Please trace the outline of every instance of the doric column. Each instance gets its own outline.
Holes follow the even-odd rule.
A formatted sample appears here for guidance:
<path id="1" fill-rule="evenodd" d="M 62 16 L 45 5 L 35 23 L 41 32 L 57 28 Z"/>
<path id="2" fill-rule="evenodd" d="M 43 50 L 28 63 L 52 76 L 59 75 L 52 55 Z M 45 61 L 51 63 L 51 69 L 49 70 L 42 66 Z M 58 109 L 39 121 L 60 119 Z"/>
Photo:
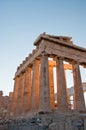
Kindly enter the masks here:
<path id="1" fill-rule="evenodd" d="M 70 107 L 70 102 L 68 93 L 67 82 L 66 75 L 66 71 L 67 69 L 65 64 L 64 66 L 64 75 L 65 81 L 66 91 L 66 95 L 67 99 L 68 109 L 72 109 Z"/>
<path id="2" fill-rule="evenodd" d="M 28 112 L 30 109 L 30 103 L 31 95 L 31 91 L 32 77 L 31 75 L 32 69 L 31 67 L 28 67 L 25 72 L 25 77 L 24 90 L 23 104 L 23 113 Z"/>
<path id="3" fill-rule="evenodd" d="M 79 63 L 77 62 L 72 62 L 73 70 L 74 86 L 74 101 L 75 105 L 73 106 L 75 106 L 77 110 L 81 111 L 85 110 L 85 104 L 83 91 L 81 78 L 79 66 Z"/>
<path id="4" fill-rule="evenodd" d="M 41 58 L 41 59 L 40 63 L 41 61 L 40 66 L 40 103 L 39 110 L 42 111 L 49 111 L 50 109 L 50 95 L 49 80 L 49 73 L 48 60 L 48 56 L 45 54 L 43 54 Z"/>
<path id="5" fill-rule="evenodd" d="M 24 83 L 25 77 L 25 73 L 21 73 L 19 79 L 18 91 L 17 104 L 17 116 L 21 114 L 22 114 L 23 108 L 23 102 L 24 88 Z"/>
<path id="6" fill-rule="evenodd" d="M 57 77 L 57 100 L 58 106 L 58 110 L 60 110 L 64 111 L 68 109 L 67 97 L 66 88 L 66 84 L 65 80 L 64 69 L 63 60 L 61 58 L 57 58 L 56 63 Z"/>
<path id="7" fill-rule="evenodd" d="M 54 79 L 53 70 L 53 66 L 51 65 L 49 65 L 49 78 L 50 90 L 50 106 L 53 110 L 55 107 L 55 103 L 54 90 Z"/>
<path id="8" fill-rule="evenodd" d="M 17 104 L 17 100 L 18 92 L 19 78 L 18 75 L 17 77 L 15 77 L 14 85 L 14 89 L 13 93 L 14 91 L 13 96 L 13 112 L 14 116 L 15 116 Z"/>
<path id="9" fill-rule="evenodd" d="M 32 71 L 32 83 L 31 96 L 31 110 L 33 111 L 38 110 L 39 106 L 39 62 L 40 61 L 36 60 L 33 62 Z"/>

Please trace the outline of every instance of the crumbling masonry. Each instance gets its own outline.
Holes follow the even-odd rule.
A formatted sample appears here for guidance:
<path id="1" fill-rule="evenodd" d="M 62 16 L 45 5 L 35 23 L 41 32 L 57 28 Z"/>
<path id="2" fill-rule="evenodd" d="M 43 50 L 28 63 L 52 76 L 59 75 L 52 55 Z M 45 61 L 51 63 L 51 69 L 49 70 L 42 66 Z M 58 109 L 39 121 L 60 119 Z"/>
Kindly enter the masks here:
<path id="1" fill-rule="evenodd" d="M 86 49 L 83 48 L 75 45 L 73 43 L 71 40 L 71 37 L 59 36 L 53 36 L 43 33 L 38 37 L 34 43 L 36 47 L 32 52 L 23 62 L 17 69 L 14 80 L 15 80 L 14 89 L 13 93 L 11 93 L 12 100 L 10 113 L 16 116 L 23 115 L 28 112 L 30 112 L 37 111 L 35 112 L 44 111 L 50 111 L 55 109 L 62 111 L 68 111 L 68 103 L 66 83 L 65 76 L 65 69 L 71 69 L 73 70 L 74 88 L 74 102 L 75 100 L 74 108 L 78 111 L 85 111 L 85 105 L 83 93 L 81 78 L 80 72 L 79 65 L 81 65 L 86 68 Z M 57 77 L 56 75 L 57 85 L 57 109 L 55 106 L 54 87 L 54 83 L 53 74 L 54 76 L 53 69 L 55 67 L 56 67 L 56 71 Z M 65 64 L 65 66 L 63 61 L 66 61 L 70 64 Z"/>

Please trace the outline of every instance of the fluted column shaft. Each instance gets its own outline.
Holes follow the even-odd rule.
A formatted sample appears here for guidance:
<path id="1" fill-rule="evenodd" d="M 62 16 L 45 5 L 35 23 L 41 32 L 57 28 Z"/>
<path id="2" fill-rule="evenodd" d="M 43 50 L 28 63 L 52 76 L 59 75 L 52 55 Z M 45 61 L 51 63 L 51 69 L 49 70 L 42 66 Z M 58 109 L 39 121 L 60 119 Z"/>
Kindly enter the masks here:
<path id="1" fill-rule="evenodd" d="M 41 59 L 40 63 L 41 61 L 40 66 L 40 105 L 39 110 L 45 111 L 49 111 L 50 109 L 50 95 L 49 80 L 49 73 L 48 60 L 48 56 L 44 54 L 43 54 L 41 58 Z"/>
<path id="2" fill-rule="evenodd" d="M 33 62 L 32 71 L 33 71 L 32 74 L 32 83 L 31 96 L 31 108 L 29 108 L 33 111 L 34 109 L 34 111 L 37 110 L 38 110 L 39 106 L 39 62 L 40 61 L 36 60 Z"/>
<path id="3" fill-rule="evenodd" d="M 54 90 L 54 79 L 53 70 L 53 66 L 50 65 L 49 68 L 49 78 L 50 90 L 50 106 L 53 110 L 55 107 L 55 103 Z"/>
<path id="4" fill-rule="evenodd" d="M 57 58 L 56 63 L 57 77 L 57 97 L 58 109 L 63 111 L 68 109 L 67 97 L 66 84 L 65 80 L 64 69 L 63 60 L 61 58 Z"/>
<path id="5" fill-rule="evenodd" d="M 32 69 L 33 68 L 29 67 L 26 69 L 25 76 L 25 80 L 24 87 L 24 91 L 23 104 L 23 113 L 24 113 L 30 110 L 30 104 L 31 94 L 31 90 L 32 78 L 31 71 L 32 73 Z"/>
<path id="6" fill-rule="evenodd" d="M 17 108 L 16 109 L 17 105 L 17 101 L 18 91 L 19 77 L 16 77 L 15 80 L 14 87 L 13 100 L 13 113 L 15 117 L 16 110 Z"/>
<path id="7" fill-rule="evenodd" d="M 85 104 L 84 97 L 82 84 L 81 77 L 80 73 L 79 64 L 78 62 L 74 62 L 72 63 L 73 67 L 73 71 L 74 85 L 74 101 L 75 105 L 74 105 L 77 110 L 81 111 L 85 110 Z"/>
<path id="8" fill-rule="evenodd" d="M 17 115 L 18 115 L 22 114 L 23 108 L 23 103 L 24 89 L 24 83 L 25 77 L 25 73 L 22 73 L 20 76 L 19 80 L 18 91 L 17 104 Z"/>

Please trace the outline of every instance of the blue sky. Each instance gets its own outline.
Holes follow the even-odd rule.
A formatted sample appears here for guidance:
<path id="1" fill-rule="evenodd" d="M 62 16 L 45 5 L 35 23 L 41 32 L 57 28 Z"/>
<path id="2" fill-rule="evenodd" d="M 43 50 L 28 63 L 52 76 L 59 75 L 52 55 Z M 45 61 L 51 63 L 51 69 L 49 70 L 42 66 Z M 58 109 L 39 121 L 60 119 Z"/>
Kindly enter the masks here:
<path id="1" fill-rule="evenodd" d="M 39 34 L 45 32 L 49 34 L 58 35 L 63 35 L 70 36 L 72 37 L 75 44 L 86 48 L 86 0 L 0 0 L 0 90 L 4 90 L 4 95 L 8 95 L 9 91 L 13 90 L 14 83 L 13 78 L 16 71 L 17 66 L 19 65 L 32 50 L 34 48 L 33 43 Z M 84 82 L 85 80 L 85 70 L 82 70 L 83 80 Z"/>

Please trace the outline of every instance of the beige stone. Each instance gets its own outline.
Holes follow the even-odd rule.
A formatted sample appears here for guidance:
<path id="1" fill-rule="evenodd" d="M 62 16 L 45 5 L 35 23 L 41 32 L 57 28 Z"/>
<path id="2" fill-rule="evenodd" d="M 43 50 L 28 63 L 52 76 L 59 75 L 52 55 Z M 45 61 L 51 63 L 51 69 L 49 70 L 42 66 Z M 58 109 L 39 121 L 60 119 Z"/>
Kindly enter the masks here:
<path id="1" fill-rule="evenodd" d="M 10 92 L 9 95 L 9 101 L 8 110 L 8 114 L 9 118 L 11 116 L 13 116 L 13 92 Z"/>
<path id="2" fill-rule="evenodd" d="M 31 95 L 31 105 L 30 108 L 32 112 L 34 109 L 34 111 L 39 109 L 39 75 L 40 77 L 39 70 L 39 62 L 40 61 L 36 60 L 33 62 L 32 71 L 33 69 L 32 76 L 32 82 Z"/>
<path id="3" fill-rule="evenodd" d="M 82 84 L 81 77 L 80 73 L 79 64 L 78 62 L 74 62 L 72 63 L 73 65 L 73 71 L 74 85 L 74 92 L 75 92 L 74 96 L 75 102 L 74 101 L 75 105 L 74 105 L 76 109 L 80 111 L 84 111 L 85 109 L 85 104 L 83 92 Z"/>
<path id="4" fill-rule="evenodd" d="M 50 64 L 49 69 L 49 79 L 50 91 L 50 106 L 53 110 L 55 107 L 55 103 L 54 90 L 54 77 L 53 72 L 53 68 Z"/>
<path id="5" fill-rule="evenodd" d="M 14 87 L 13 100 L 13 105 L 12 103 L 13 107 L 13 114 L 15 117 L 17 106 L 17 102 L 18 90 L 19 79 L 18 75 L 15 79 Z"/>
<path id="6" fill-rule="evenodd" d="M 86 49 L 83 48 L 78 46 L 74 45 L 70 37 L 60 36 L 54 36 L 43 33 L 38 37 L 34 43 L 36 47 L 28 57 L 27 56 L 18 67 L 16 72 L 15 75 L 14 95 L 13 100 L 13 104 L 14 108 L 13 111 L 15 114 L 15 109 L 16 107 L 17 115 L 21 115 L 27 112 L 36 111 L 49 111 L 52 109 L 57 109 L 54 107 L 55 103 L 54 94 L 54 90 L 55 84 L 54 86 L 53 71 L 53 67 L 56 67 L 56 71 L 57 75 L 56 78 L 54 75 L 55 80 L 57 80 L 57 105 L 58 109 L 57 110 L 65 111 L 66 113 L 69 109 L 71 110 L 72 108 L 77 111 L 84 111 L 85 109 L 82 86 L 80 74 L 79 65 L 86 66 Z M 74 107 L 69 107 L 68 100 L 68 96 L 69 91 L 67 90 L 66 83 L 66 78 L 65 71 L 66 69 L 71 70 L 73 69 L 74 85 Z M 68 64 L 64 64 L 64 61 L 68 62 Z M 72 65 L 72 61 L 77 61 L 73 63 Z M 25 106 L 24 108 L 21 106 Z M 18 82 L 17 80 L 18 77 Z"/>
<path id="7" fill-rule="evenodd" d="M 63 61 L 61 58 L 57 58 L 57 62 L 56 60 L 57 64 L 56 68 L 57 70 L 57 99 L 58 109 L 61 110 L 66 111 L 68 108 L 67 98 L 66 85 L 64 72 Z"/>
<path id="8" fill-rule="evenodd" d="M 28 67 L 25 72 L 25 78 L 24 87 L 24 91 L 23 104 L 23 112 L 24 114 L 30 110 L 30 103 L 31 99 L 30 101 L 31 97 L 31 91 L 32 79 L 32 75 L 31 71 L 32 73 L 32 68 L 30 67 Z"/>
<path id="9" fill-rule="evenodd" d="M 86 130 L 86 117 L 84 120 L 84 130 Z"/>
<path id="10" fill-rule="evenodd" d="M 23 111 L 23 103 L 24 89 L 24 85 L 25 77 L 25 73 L 22 73 L 19 78 L 18 92 L 17 101 L 17 106 L 16 113 L 17 115 L 21 115 Z"/>
<path id="11" fill-rule="evenodd" d="M 50 95 L 49 80 L 49 75 L 48 60 L 48 55 L 44 54 L 43 54 L 41 58 L 40 67 L 40 99 L 39 110 L 44 111 L 49 111 L 50 109 Z"/>

